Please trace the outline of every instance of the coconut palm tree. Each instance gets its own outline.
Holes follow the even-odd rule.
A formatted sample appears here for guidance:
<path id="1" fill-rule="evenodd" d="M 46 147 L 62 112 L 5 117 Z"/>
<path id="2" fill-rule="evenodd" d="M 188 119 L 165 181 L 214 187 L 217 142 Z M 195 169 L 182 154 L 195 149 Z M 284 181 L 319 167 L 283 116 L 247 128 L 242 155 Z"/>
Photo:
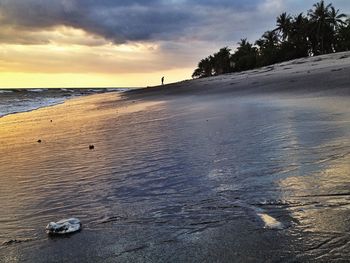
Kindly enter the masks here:
<path id="1" fill-rule="evenodd" d="M 318 54 L 322 54 L 326 53 L 326 40 L 327 34 L 329 34 L 330 27 L 329 18 L 329 11 L 332 6 L 332 4 L 325 5 L 324 0 L 321 0 L 320 2 L 313 5 L 314 9 L 309 10 L 308 15 L 313 25 L 313 29 L 317 43 L 314 43 L 314 48 L 315 48 L 314 52 L 316 56 Z"/>
<path id="2" fill-rule="evenodd" d="M 291 23 L 292 17 L 288 14 L 285 12 L 278 17 L 277 18 L 277 28 L 273 30 L 276 31 L 280 32 L 282 36 L 282 40 L 284 41 L 287 39 L 290 32 L 291 27 Z"/>
<path id="3" fill-rule="evenodd" d="M 328 16 L 328 21 L 333 27 L 334 31 L 341 25 L 342 25 L 346 24 L 344 20 L 347 18 L 347 15 L 343 13 L 339 13 L 340 11 L 338 8 L 337 10 L 332 6 L 331 5 Z"/>
<path id="4" fill-rule="evenodd" d="M 234 54 L 231 55 L 229 47 L 222 48 L 216 53 L 200 61 L 197 68 L 193 74 L 193 77 L 203 77 L 228 73 L 228 72 L 244 70 L 267 65 L 291 59 L 303 57 L 310 55 L 318 55 L 338 51 L 350 50 L 350 19 L 345 21 L 346 15 L 341 13 L 330 4 L 326 5 L 324 0 L 320 0 L 318 3 L 314 4 L 312 9 L 309 10 L 307 16 L 300 14 L 293 17 L 285 12 L 280 15 L 277 19 L 276 27 L 274 30 L 265 32 L 261 38 L 256 41 L 254 46 L 245 39 L 241 39 Z"/>
<path id="5" fill-rule="evenodd" d="M 346 22 L 344 21 L 347 17 L 347 15 L 343 13 L 338 13 L 341 11 L 338 9 L 336 10 L 332 5 L 329 12 L 329 20 L 332 25 L 336 28 L 337 26 L 346 24 Z"/>
<path id="6" fill-rule="evenodd" d="M 208 77 L 213 75 L 213 56 L 210 56 L 206 58 L 201 60 L 198 64 L 198 66 L 195 70 L 192 75 L 192 78 L 197 78 Z"/>
<path id="7" fill-rule="evenodd" d="M 309 55 L 310 40 L 309 33 L 310 24 L 308 18 L 303 15 L 303 13 L 300 13 L 300 14 L 294 17 L 291 23 L 291 29 L 289 42 L 291 43 L 294 48 L 295 53 L 293 58 L 297 58 L 304 57 Z"/>
<path id="8" fill-rule="evenodd" d="M 232 60 L 235 64 L 234 70 L 237 71 L 242 71 L 254 68 L 256 65 L 257 53 L 257 49 L 246 39 L 241 39 L 241 41 L 237 43 L 239 45 L 237 49 L 233 55 L 231 56 Z"/>
<path id="9" fill-rule="evenodd" d="M 266 66 L 264 65 L 272 64 L 278 62 L 280 58 L 278 56 L 279 50 L 280 52 L 279 40 L 278 36 L 276 32 L 277 31 L 268 31 L 263 34 L 262 38 L 261 38 L 254 43 L 259 47 L 259 56 L 260 54 L 259 63 L 257 63 L 261 66 Z"/>
<path id="10" fill-rule="evenodd" d="M 345 25 L 346 24 L 344 20 L 348 17 L 347 16 L 339 11 L 339 9 L 337 10 L 332 6 L 331 5 L 328 16 L 328 21 L 331 27 L 332 32 L 331 33 L 331 39 L 333 52 L 337 50 L 336 46 L 338 45 L 337 40 L 338 34 L 341 26 Z"/>
<path id="11" fill-rule="evenodd" d="M 232 71 L 231 62 L 231 56 L 230 51 L 231 51 L 228 47 L 224 47 L 219 50 L 219 52 L 215 53 L 212 60 L 213 62 L 213 67 L 214 75 L 226 74 Z"/>
<path id="12" fill-rule="evenodd" d="M 277 34 L 273 31 L 268 31 L 263 34 L 262 38 L 264 42 L 264 46 L 267 48 L 274 48 L 278 45 L 279 41 Z"/>

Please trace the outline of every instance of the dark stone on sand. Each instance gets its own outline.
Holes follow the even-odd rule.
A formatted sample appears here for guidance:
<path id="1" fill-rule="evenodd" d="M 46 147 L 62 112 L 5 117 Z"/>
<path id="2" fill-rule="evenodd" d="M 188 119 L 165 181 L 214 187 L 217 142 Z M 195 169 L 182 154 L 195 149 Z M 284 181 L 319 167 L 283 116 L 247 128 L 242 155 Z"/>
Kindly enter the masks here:
<path id="1" fill-rule="evenodd" d="M 43 141 L 40 139 L 36 142 L 41 143 Z"/>
<path id="2" fill-rule="evenodd" d="M 92 150 L 95 148 L 94 145 L 89 145 L 89 149 Z"/>

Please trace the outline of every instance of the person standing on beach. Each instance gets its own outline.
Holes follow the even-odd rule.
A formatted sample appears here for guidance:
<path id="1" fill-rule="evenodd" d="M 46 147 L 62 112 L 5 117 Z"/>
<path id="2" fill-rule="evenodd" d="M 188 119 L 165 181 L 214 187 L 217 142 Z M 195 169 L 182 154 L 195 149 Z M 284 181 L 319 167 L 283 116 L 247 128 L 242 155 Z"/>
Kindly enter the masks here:
<path id="1" fill-rule="evenodd" d="M 163 86 L 164 84 L 164 75 L 161 79 L 161 82 Z"/>

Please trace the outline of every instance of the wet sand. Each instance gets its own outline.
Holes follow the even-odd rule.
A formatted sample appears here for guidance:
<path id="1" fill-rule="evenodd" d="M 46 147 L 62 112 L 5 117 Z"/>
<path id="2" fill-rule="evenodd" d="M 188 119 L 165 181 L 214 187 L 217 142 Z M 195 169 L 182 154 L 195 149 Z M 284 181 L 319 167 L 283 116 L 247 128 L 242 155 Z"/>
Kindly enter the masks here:
<path id="1" fill-rule="evenodd" d="M 303 59 L 253 71 L 191 81 L 119 94 L 100 94 L 70 100 L 63 104 L 30 112 L 0 117 L 0 230 L 0 262 L 209 262 L 344 261 L 350 260 L 350 222 L 350 138 L 350 61 L 347 52 L 331 56 Z M 76 216 L 83 222 L 83 230 L 76 234 L 59 238 L 49 238 L 44 231 L 47 222 Z M 88 149 L 91 144 L 96 147 L 92 150 Z"/>

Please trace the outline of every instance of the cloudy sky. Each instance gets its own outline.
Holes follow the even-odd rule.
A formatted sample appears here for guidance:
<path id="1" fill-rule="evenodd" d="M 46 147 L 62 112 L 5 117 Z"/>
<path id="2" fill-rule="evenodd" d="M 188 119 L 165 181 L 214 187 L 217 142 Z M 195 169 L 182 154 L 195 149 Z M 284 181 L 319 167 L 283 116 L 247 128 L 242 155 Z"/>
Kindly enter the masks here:
<path id="1" fill-rule="evenodd" d="M 161 76 L 165 75 L 167 83 L 189 78 L 199 60 L 225 46 L 233 48 L 241 38 L 246 37 L 252 41 L 260 37 L 264 31 L 274 28 L 276 16 L 285 11 L 294 14 L 308 11 L 317 0 L 107 0 L 0 0 L 0 87 L 72 87 L 87 86 L 91 87 L 104 86 L 146 86 L 159 84 Z M 346 14 L 350 14 L 350 0 L 334 0 L 327 1 Z"/>

